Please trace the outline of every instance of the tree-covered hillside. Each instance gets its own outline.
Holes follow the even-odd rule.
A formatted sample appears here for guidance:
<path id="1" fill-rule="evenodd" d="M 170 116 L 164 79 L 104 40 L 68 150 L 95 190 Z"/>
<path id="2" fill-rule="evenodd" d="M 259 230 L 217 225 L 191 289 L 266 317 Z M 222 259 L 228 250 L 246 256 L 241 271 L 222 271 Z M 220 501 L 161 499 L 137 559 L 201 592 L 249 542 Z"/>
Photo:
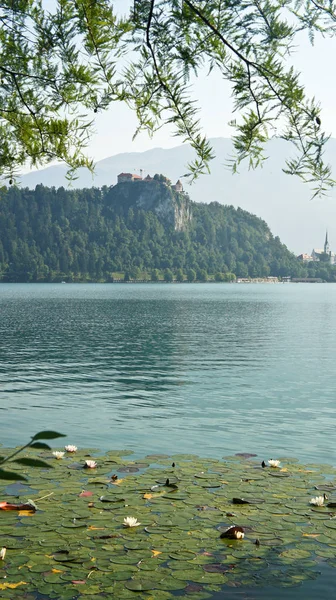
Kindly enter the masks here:
<path id="1" fill-rule="evenodd" d="M 111 281 L 115 278 L 157 279 L 164 276 L 167 281 L 173 278 L 206 279 L 208 275 L 231 279 L 230 272 L 242 277 L 285 276 L 305 276 L 306 270 L 278 239 L 273 237 L 266 223 L 248 212 L 216 203 L 200 204 L 191 202 L 185 194 L 170 194 L 175 209 L 186 215 L 183 230 L 176 230 L 171 219 L 167 219 L 167 202 L 163 211 L 157 201 L 157 194 L 167 198 L 167 184 L 156 180 L 156 204 L 152 210 L 137 201 L 134 184 L 122 184 L 112 187 L 71 190 L 49 188 L 39 185 L 34 191 L 15 187 L 2 189 L 0 195 L 0 280 L 7 282 L 50 281 Z M 145 186 L 151 185 L 143 183 L 141 192 L 143 200 Z M 181 212 L 183 204 L 189 209 Z"/>

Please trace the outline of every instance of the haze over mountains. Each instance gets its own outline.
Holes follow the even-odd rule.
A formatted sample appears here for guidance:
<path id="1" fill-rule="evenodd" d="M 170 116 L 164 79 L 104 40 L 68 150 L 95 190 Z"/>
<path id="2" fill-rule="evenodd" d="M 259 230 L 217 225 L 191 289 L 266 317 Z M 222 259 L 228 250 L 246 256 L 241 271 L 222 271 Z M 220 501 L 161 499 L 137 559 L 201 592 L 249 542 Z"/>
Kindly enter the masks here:
<path id="1" fill-rule="evenodd" d="M 268 223 L 274 235 L 278 236 L 294 253 L 311 252 L 313 247 L 323 247 L 326 228 L 328 228 L 331 250 L 336 251 L 336 194 L 334 190 L 328 197 L 311 200 L 312 194 L 308 185 L 304 185 L 297 178 L 283 174 L 282 169 L 292 148 L 282 140 L 269 141 L 268 150 L 269 157 L 262 168 L 250 172 L 247 165 L 241 166 L 239 174 L 234 175 L 224 166 L 232 151 L 231 139 L 215 138 L 211 140 L 216 156 L 211 165 L 211 174 L 202 176 L 190 187 L 183 178 L 185 190 L 195 202 L 210 202 L 214 201 L 244 208 L 262 218 Z M 71 184 L 73 188 L 110 186 L 116 183 L 118 173 L 123 171 L 139 173 L 142 168 L 144 176 L 148 174 L 162 173 L 170 178 L 173 182 L 187 172 L 186 164 L 195 157 L 189 145 L 181 145 L 171 149 L 156 148 L 142 153 L 130 153 L 116 154 L 97 163 L 94 178 L 87 170 L 79 169 L 78 179 Z M 29 173 L 21 177 L 21 185 L 32 188 L 41 183 L 46 186 L 65 187 L 69 185 L 65 177 L 67 168 L 63 166 L 52 166 L 45 169 Z M 336 170 L 336 139 L 330 139 L 326 158 Z"/>

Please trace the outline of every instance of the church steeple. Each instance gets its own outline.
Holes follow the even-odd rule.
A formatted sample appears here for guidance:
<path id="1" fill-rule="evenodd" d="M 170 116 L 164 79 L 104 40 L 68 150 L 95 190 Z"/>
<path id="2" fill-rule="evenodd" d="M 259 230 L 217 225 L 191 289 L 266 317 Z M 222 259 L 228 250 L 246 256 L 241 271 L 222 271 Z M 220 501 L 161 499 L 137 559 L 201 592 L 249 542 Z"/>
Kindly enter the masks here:
<path id="1" fill-rule="evenodd" d="M 330 248 L 328 240 L 328 232 L 326 229 L 326 234 L 324 246 L 324 252 L 325 254 L 329 254 L 330 252 Z"/>

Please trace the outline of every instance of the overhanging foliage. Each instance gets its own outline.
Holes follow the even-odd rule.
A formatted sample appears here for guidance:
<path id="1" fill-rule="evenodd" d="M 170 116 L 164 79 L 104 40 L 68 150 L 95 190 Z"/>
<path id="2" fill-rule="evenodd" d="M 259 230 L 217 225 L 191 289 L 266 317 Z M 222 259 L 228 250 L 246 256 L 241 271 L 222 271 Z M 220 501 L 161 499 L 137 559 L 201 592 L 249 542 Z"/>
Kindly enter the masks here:
<path id="1" fill-rule="evenodd" d="M 298 72 L 287 64 L 298 33 L 305 29 L 312 42 L 316 34 L 335 35 L 335 3 L 331 1 L 285 0 L 136 0 L 129 16 L 120 18 L 109 0 L 59 0 L 51 5 L 39 0 L 4 0 L 0 10 L 0 172 L 11 179 L 18 168 L 30 161 L 32 165 L 38 166 L 55 159 L 66 161 L 70 168 L 69 176 L 80 166 L 93 166 L 84 153 L 92 131 L 92 123 L 96 112 L 107 109 L 114 101 L 123 101 L 136 111 L 139 123 L 138 131 L 146 130 L 151 134 L 164 125 L 173 125 L 176 134 L 192 145 L 197 156 L 189 166 L 189 173 L 193 178 L 207 170 L 213 154 L 211 147 L 202 133 L 197 104 L 190 88 L 191 79 L 205 69 L 218 72 L 231 86 L 237 118 L 231 123 L 235 130 L 234 143 L 236 155 L 231 162 L 235 171 L 240 161 L 248 159 L 252 169 L 263 162 L 265 141 L 275 135 L 292 142 L 297 154 L 288 160 L 284 171 L 312 184 L 316 194 L 333 185 L 330 168 L 323 160 L 323 151 L 328 138 L 322 129 L 319 103 L 306 97 Z"/>

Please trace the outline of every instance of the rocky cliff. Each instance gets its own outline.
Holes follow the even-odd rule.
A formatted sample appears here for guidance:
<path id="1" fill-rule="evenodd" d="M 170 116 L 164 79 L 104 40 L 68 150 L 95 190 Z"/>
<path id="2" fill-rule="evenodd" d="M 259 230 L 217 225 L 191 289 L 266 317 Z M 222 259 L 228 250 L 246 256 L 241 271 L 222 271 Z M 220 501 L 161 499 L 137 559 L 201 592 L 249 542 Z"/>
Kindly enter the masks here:
<path id="1" fill-rule="evenodd" d="M 184 231 L 188 226 L 192 219 L 191 202 L 189 197 L 185 192 L 176 192 L 169 183 L 155 179 L 148 181 L 136 181 L 119 183 L 110 190 L 107 203 L 116 210 L 118 206 L 123 213 L 131 208 L 136 208 L 155 213 L 162 223 L 173 227 L 175 231 Z"/>

